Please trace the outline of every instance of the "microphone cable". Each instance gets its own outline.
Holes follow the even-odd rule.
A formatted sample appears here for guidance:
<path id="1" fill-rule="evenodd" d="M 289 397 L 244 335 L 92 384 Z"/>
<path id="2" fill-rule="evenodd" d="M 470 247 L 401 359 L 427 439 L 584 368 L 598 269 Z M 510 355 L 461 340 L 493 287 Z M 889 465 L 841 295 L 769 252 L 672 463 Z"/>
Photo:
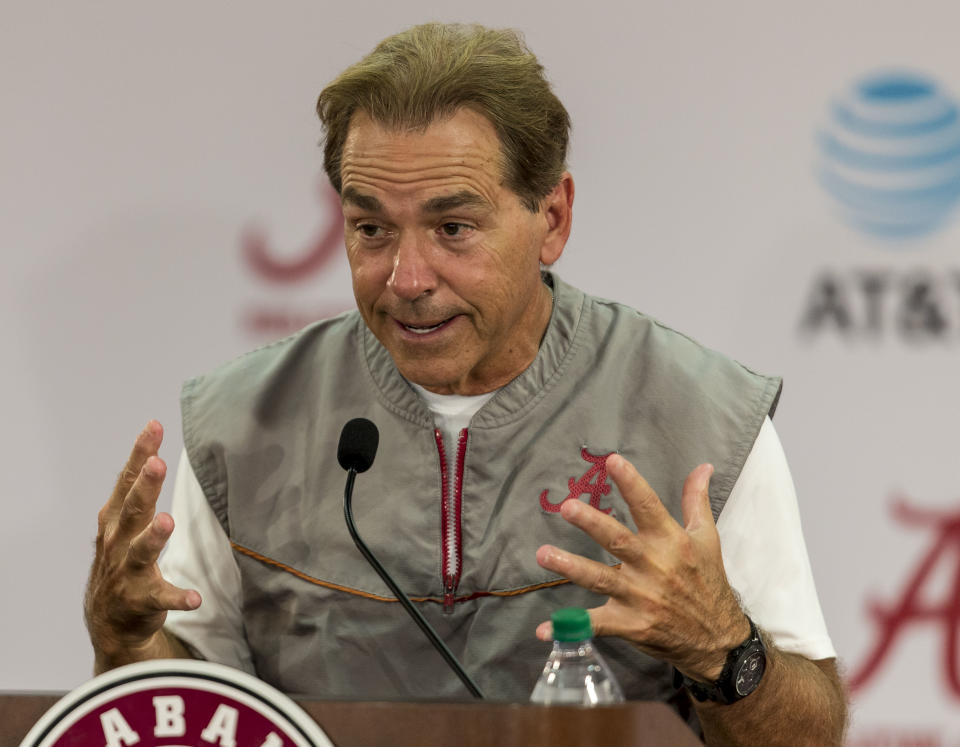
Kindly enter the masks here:
<path id="1" fill-rule="evenodd" d="M 342 430 L 338 450 L 338 462 L 348 472 L 344 492 L 344 518 L 352 540 L 363 556 L 389 588 L 403 607 L 468 690 L 475 698 L 484 699 L 483 694 L 436 632 L 397 584 L 359 536 L 354 522 L 352 510 L 352 494 L 356 475 L 367 470 L 372 465 L 378 445 L 379 435 L 377 428 L 371 421 L 363 418 L 355 418 L 347 423 Z"/>

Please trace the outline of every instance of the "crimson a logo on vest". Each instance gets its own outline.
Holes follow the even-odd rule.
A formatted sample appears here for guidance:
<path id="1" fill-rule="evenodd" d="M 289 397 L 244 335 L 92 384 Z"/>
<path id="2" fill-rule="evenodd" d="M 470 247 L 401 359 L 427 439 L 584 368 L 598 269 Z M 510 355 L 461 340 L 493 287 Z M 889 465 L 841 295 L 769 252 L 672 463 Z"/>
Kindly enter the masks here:
<path id="1" fill-rule="evenodd" d="M 960 203 L 960 111 L 953 96 L 930 75 L 913 71 L 887 70 L 868 74 L 851 85 L 827 107 L 827 122 L 817 133 L 819 157 L 817 174 L 835 216 L 878 250 L 878 259 L 872 266 L 823 268 L 812 277 L 798 325 L 806 339 L 832 335 L 847 340 L 960 341 L 960 270 L 916 264 L 904 270 L 903 256 L 936 245 L 939 237 L 956 223 L 957 208 Z"/>

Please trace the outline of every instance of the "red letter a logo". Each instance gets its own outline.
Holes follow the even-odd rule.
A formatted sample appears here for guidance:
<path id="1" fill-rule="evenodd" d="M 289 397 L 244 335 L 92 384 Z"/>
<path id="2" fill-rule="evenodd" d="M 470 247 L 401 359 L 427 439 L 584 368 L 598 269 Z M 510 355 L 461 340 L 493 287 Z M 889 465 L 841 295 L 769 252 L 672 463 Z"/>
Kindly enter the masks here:
<path id="1" fill-rule="evenodd" d="M 578 478 L 568 478 L 568 485 L 569 493 L 564 499 L 557 503 L 550 502 L 548 498 L 548 490 L 543 490 L 540 496 L 540 505 L 546 511 L 556 513 L 565 501 L 579 498 L 582 495 L 590 495 L 590 505 L 608 515 L 613 508 L 600 509 L 600 497 L 611 493 L 612 487 L 606 481 L 606 459 L 612 452 L 601 455 L 591 455 L 584 446 L 581 450 L 581 457 L 587 462 L 594 465 Z"/>
<path id="2" fill-rule="evenodd" d="M 960 698 L 960 677 L 958 673 L 958 626 L 960 622 L 960 513 L 951 514 L 919 510 L 908 505 L 902 498 L 893 505 L 894 516 L 900 524 L 932 527 L 936 533 L 934 543 L 907 582 L 897 601 L 887 606 L 875 601 L 869 605 L 869 613 L 876 624 L 878 635 L 876 642 L 864 663 L 849 680 L 851 692 L 861 688 L 876 674 L 882 662 L 890 652 L 897 637 L 909 626 L 923 623 L 938 624 L 944 637 L 943 664 L 950 689 L 954 696 Z M 923 591 L 928 579 L 941 560 L 952 563 L 953 572 L 951 587 L 945 599 L 936 604 L 926 602 Z"/>

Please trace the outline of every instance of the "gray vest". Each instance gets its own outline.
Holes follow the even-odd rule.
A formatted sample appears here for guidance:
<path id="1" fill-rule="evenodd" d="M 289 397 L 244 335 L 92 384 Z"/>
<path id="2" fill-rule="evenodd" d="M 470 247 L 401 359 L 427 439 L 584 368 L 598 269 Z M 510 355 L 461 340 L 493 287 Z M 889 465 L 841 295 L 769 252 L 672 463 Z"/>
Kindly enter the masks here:
<path id="1" fill-rule="evenodd" d="M 380 449 L 372 469 L 357 478 L 353 510 L 360 534 L 490 698 L 526 701 L 551 647 L 534 639 L 534 628 L 560 606 L 594 607 L 604 600 L 538 567 L 534 555 L 540 544 L 549 543 L 612 565 L 618 561 L 556 513 L 567 496 L 590 502 L 631 527 L 629 511 L 604 469 L 603 457 L 616 450 L 634 463 L 678 520 L 683 479 L 696 464 L 712 462 L 711 502 L 718 516 L 780 389 L 780 380 L 761 376 L 622 305 L 590 297 L 547 274 L 555 293 L 552 318 L 535 361 L 477 412 L 459 443 L 461 475 L 446 476 L 430 413 L 355 311 L 321 321 L 288 338 L 256 350 L 184 385 L 182 401 L 185 446 L 200 485 L 232 544 L 241 574 L 245 631 L 258 675 L 285 692 L 326 697 L 401 698 L 466 697 L 466 692 L 353 545 L 341 516 L 345 474 L 335 460 L 340 429 L 349 419 L 365 416 L 380 428 Z M 629 698 L 668 700 L 673 695 L 670 668 L 615 638 L 599 642 Z M 459 521 L 444 502 L 443 479 L 460 484 Z M 461 564 L 453 579 L 445 557 L 450 541 Z"/>

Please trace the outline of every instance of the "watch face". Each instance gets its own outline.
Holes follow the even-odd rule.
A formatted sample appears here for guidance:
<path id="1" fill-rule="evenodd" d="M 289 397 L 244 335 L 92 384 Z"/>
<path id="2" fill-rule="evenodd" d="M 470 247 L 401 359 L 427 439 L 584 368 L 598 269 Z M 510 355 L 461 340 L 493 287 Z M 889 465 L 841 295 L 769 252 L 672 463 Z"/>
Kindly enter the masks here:
<path id="1" fill-rule="evenodd" d="M 764 651 L 760 650 L 755 650 L 748 653 L 742 660 L 736 676 L 735 683 L 736 692 L 741 696 L 745 696 L 751 693 L 758 685 L 761 679 L 765 669 L 766 660 Z"/>

